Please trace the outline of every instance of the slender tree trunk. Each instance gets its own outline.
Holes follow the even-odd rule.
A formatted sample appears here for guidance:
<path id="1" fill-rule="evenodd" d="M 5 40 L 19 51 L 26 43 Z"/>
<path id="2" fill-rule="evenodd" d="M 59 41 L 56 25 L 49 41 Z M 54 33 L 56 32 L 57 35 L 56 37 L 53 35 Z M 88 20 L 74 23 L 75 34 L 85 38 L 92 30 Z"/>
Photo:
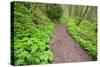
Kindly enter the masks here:
<path id="1" fill-rule="evenodd" d="M 70 18 L 71 16 L 71 11 L 72 5 L 69 6 L 69 12 L 68 10 L 69 13 Z"/>
<path id="2" fill-rule="evenodd" d="M 81 19 L 79 19 L 79 21 L 77 25 L 79 25 L 87 12 L 89 7 L 87 6 L 85 10 L 85 11 L 81 17 Z"/>

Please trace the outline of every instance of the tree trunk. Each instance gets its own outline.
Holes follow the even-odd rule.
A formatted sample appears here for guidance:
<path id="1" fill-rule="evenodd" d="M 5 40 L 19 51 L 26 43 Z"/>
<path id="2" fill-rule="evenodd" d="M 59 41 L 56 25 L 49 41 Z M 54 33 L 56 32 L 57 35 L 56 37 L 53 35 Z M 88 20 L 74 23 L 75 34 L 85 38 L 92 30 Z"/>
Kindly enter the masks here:
<path id="1" fill-rule="evenodd" d="M 89 7 L 87 6 L 84 13 L 83 14 L 81 18 L 80 20 L 79 18 L 79 21 L 77 25 L 79 25 L 87 12 Z"/>

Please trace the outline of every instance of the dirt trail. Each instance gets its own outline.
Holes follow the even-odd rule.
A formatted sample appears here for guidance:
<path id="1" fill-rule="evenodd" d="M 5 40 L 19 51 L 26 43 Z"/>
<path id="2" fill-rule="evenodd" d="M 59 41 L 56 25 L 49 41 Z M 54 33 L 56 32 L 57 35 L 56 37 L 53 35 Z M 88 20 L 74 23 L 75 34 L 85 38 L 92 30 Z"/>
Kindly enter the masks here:
<path id="1" fill-rule="evenodd" d="M 78 43 L 76 43 L 76 42 L 66 31 L 66 24 L 64 23 L 60 23 L 62 24 L 57 24 L 55 27 L 51 40 L 51 46 L 52 48 L 51 49 L 53 53 L 54 57 L 53 61 L 51 62 L 54 63 L 58 63 L 73 62 L 77 62 L 86 61 L 90 61 L 90 58 L 86 52 L 82 49 Z"/>

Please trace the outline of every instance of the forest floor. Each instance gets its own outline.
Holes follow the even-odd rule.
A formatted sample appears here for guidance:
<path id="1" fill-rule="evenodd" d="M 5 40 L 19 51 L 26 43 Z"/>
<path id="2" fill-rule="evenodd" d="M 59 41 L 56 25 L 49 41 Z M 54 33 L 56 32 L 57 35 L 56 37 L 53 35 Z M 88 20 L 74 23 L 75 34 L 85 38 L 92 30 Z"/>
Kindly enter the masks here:
<path id="1" fill-rule="evenodd" d="M 68 33 L 67 31 L 66 33 L 66 28 L 67 28 L 65 23 L 59 23 L 61 24 L 56 24 L 53 34 L 51 40 L 51 50 L 53 53 L 53 57 L 54 55 L 52 63 L 60 63 L 71 62 L 75 62 L 90 61 L 91 60 L 89 56 L 82 48 Z"/>

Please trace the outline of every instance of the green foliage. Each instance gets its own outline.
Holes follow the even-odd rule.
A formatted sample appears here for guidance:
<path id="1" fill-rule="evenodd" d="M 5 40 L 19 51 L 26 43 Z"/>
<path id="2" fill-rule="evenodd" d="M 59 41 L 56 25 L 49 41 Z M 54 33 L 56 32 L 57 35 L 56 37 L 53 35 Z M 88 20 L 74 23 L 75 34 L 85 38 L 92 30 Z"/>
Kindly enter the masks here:
<path id="1" fill-rule="evenodd" d="M 95 60 L 97 59 L 97 54 L 96 41 L 95 42 L 96 38 L 96 34 L 95 29 L 96 28 L 95 23 L 92 23 L 88 21 L 85 21 L 85 20 L 81 22 L 81 23 L 78 27 L 75 23 L 75 22 L 74 18 L 73 20 L 69 17 L 67 17 L 67 28 L 68 26 L 67 30 L 72 37 L 85 49 L 83 50 L 87 50 L 86 51 L 94 61 Z M 83 35 L 84 35 L 84 36 L 83 37 Z"/>
<path id="2" fill-rule="evenodd" d="M 37 64 L 46 64 L 51 62 L 53 57 L 53 56 L 50 50 L 50 42 L 49 44 L 50 39 L 54 26 L 55 25 L 51 22 L 49 20 L 46 16 L 42 14 L 42 11 L 41 14 L 42 15 L 38 14 L 40 15 L 37 15 L 37 18 L 34 16 L 32 16 L 31 11 L 32 10 L 27 10 L 29 9 L 25 7 L 24 3 L 15 2 L 14 11 L 14 22 L 11 23 L 14 23 L 14 31 L 11 33 L 14 33 L 11 38 L 12 38 L 11 49 L 11 59 L 12 59 L 11 63 L 14 65 L 22 65 Z M 42 22 L 46 19 L 47 19 L 46 24 L 37 24 L 39 25 L 35 24 L 35 20 L 33 23 L 32 20 L 34 20 L 34 17 L 37 19 L 40 19 L 38 18 L 39 16 L 41 16 L 41 22 L 40 20 L 40 22 L 38 21 L 40 23 L 41 23 L 42 20 Z"/>
<path id="3" fill-rule="evenodd" d="M 95 22 L 91 22 L 84 20 L 83 19 L 82 23 L 80 23 L 79 27 L 76 28 L 78 33 L 79 33 L 85 37 L 89 37 L 87 38 L 86 39 L 90 41 L 94 44 L 96 45 L 97 44 L 97 40 L 96 36 L 97 38 L 96 27 L 96 23 Z M 87 35 L 87 33 L 88 33 L 88 34 Z"/>
<path id="4" fill-rule="evenodd" d="M 53 21 L 58 21 L 62 15 L 63 14 L 63 10 L 61 5 L 54 4 L 50 5 L 52 4 L 48 4 L 47 7 L 46 13 L 49 18 Z"/>
<path id="5" fill-rule="evenodd" d="M 67 21 L 67 17 L 65 16 L 61 16 L 60 20 L 59 18 L 60 22 L 61 23 L 65 23 Z"/>
<path id="6" fill-rule="evenodd" d="M 40 10 L 39 6 L 37 7 L 38 4 L 33 4 L 30 9 L 32 15 L 31 15 L 33 20 L 32 21 L 33 23 L 38 24 L 47 24 L 45 23 L 49 21 L 49 20 L 47 16 L 44 14 L 46 13 L 44 13 Z"/>

